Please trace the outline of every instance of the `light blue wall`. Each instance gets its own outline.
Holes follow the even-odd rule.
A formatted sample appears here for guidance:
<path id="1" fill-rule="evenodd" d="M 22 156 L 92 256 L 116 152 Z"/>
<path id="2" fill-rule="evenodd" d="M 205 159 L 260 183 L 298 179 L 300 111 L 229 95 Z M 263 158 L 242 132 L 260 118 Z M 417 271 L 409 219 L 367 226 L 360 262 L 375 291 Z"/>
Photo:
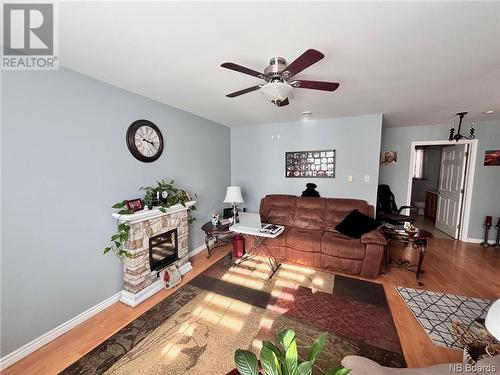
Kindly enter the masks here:
<path id="1" fill-rule="evenodd" d="M 488 149 L 500 149 L 500 121 L 481 122 L 476 129 L 477 138 L 479 142 L 473 186 L 468 238 L 481 238 L 483 233 L 482 224 L 486 215 L 490 215 L 496 218 L 500 216 L 500 167 L 483 167 L 484 151 Z M 380 174 L 379 179 L 380 183 L 388 184 L 395 195 L 398 206 L 406 203 L 407 196 L 410 150 L 411 142 L 416 141 L 447 140 L 449 132 L 447 124 L 426 126 L 404 127 L 384 128 L 382 132 L 382 150 L 398 150 L 398 163 L 390 166 L 380 166 Z"/>
<path id="2" fill-rule="evenodd" d="M 376 202 L 376 191 L 378 175 L 382 114 L 321 120 L 313 120 L 291 123 L 280 123 L 257 126 L 231 128 L 231 172 L 232 184 L 241 185 L 246 208 L 257 213 L 261 198 L 267 194 L 276 193 L 300 195 L 308 181 L 317 183 L 320 194 L 325 197 L 343 197 L 363 199 L 373 204 Z M 336 149 L 336 178 L 285 178 L 285 152 L 292 151 L 331 149 Z M 347 175 L 353 175 L 353 182 L 347 182 Z M 364 175 L 370 175 L 370 182 L 364 182 Z"/>
<path id="3" fill-rule="evenodd" d="M 123 90 L 66 69 L 55 71 L 2 72 L 1 94 L 2 114 L 1 164 L 2 194 L 1 231 L 1 356 L 6 354 L 109 297 L 122 289 L 122 267 L 116 258 L 101 253 L 116 225 L 111 216 L 111 205 L 117 201 L 141 196 L 138 188 L 163 177 L 175 179 L 180 186 L 198 195 L 198 220 L 190 232 L 190 250 L 203 243 L 203 235 L 199 227 L 215 211 L 220 211 L 226 186 L 230 183 L 230 130 L 226 127 Z M 125 142 L 125 134 L 129 124 L 139 118 L 149 119 L 161 129 L 165 140 L 165 149 L 160 159 L 150 164 L 139 162 L 130 155 Z"/>

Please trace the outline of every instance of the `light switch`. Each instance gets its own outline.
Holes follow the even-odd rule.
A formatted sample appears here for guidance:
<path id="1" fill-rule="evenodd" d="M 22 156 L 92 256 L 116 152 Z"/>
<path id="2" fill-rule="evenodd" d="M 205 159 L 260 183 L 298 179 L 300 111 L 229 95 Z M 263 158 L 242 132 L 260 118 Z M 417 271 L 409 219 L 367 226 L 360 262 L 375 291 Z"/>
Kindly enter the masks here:
<path id="1" fill-rule="evenodd" d="M 348 182 L 352 182 L 353 180 L 353 179 L 352 175 L 349 175 L 347 179 Z"/>
<path id="2" fill-rule="evenodd" d="M 368 175 L 364 175 L 364 182 L 369 182 L 370 176 Z"/>

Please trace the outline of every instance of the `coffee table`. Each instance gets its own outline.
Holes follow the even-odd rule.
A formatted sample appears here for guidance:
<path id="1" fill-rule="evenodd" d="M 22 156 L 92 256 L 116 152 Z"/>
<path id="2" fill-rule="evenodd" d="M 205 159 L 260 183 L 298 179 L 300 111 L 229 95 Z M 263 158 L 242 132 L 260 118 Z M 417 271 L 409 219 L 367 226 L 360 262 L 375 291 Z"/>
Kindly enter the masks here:
<path id="1" fill-rule="evenodd" d="M 420 286 L 424 284 L 420 280 L 421 275 L 425 272 L 422 268 L 427 246 L 427 241 L 433 237 L 432 233 L 422 229 L 419 229 L 415 232 L 407 232 L 403 230 L 382 226 L 379 231 L 386 237 L 387 243 L 384 248 L 384 274 L 388 271 L 389 264 L 393 261 L 390 257 L 390 246 L 391 242 L 396 241 L 412 245 L 412 248 L 419 251 L 419 255 L 418 264 L 412 264 L 407 260 L 401 259 L 395 260 L 396 265 L 398 268 L 402 268 L 408 271 L 415 272 L 417 281 Z"/>
<path id="2" fill-rule="evenodd" d="M 213 250 L 218 247 L 226 245 L 231 243 L 231 237 L 232 231 L 229 230 L 230 224 L 224 225 L 219 224 L 214 226 L 211 222 L 206 222 L 201 228 L 205 233 L 205 242 L 208 253 L 207 258 L 210 258 Z M 210 241 L 214 238 L 214 245 L 210 248 Z"/>

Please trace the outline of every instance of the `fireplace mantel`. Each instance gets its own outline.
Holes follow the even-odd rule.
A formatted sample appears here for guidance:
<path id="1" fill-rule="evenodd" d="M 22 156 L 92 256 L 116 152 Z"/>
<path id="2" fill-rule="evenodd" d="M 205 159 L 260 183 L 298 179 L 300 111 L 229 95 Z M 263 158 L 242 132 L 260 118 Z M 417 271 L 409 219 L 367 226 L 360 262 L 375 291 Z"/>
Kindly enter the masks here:
<path id="1" fill-rule="evenodd" d="M 150 210 L 141 210 L 136 212 L 132 214 L 121 214 L 113 213 L 112 216 L 117 219 L 121 222 L 126 222 L 132 224 L 151 219 L 178 212 L 185 210 L 190 207 L 196 203 L 196 201 L 188 201 L 185 205 L 177 204 L 165 209 L 165 212 L 161 212 L 159 208 L 154 208 Z"/>

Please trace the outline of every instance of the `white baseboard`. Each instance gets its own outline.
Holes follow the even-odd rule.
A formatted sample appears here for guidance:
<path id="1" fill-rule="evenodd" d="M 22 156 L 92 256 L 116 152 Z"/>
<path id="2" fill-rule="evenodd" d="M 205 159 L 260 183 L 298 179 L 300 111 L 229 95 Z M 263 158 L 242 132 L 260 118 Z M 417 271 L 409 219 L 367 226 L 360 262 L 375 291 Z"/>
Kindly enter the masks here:
<path id="1" fill-rule="evenodd" d="M 154 282 L 154 283 L 143 289 L 137 293 L 132 293 L 128 291 L 124 290 L 121 291 L 121 297 L 119 301 L 131 307 L 135 307 L 150 297 L 164 288 L 164 282 L 160 279 Z"/>
<path id="2" fill-rule="evenodd" d="M 115 303 L 120 301 L 131 306 L 135 306 L 163 288 L 163 281 L 159 280 L 138 294 L 141 294 L 140 298 L 131 293 L 124 290 L 117 293 L 62 324 L 48 332 L 38 337 L 19 348 L 1 358 L 0 359 L 0 371 L 6 368 L 47 344 L 93 316 L 103 310 Z M 206 249 L 204 244 L 187 253 L 189 258 Z M 191 270 L 192 266 L 189 261 L 187 264 L 179 268 L 181 275 Z M 141 298 L 147 295 L 144 299 Z M 147 292 L 141 293 L 147 290 Z"/>
<path id="3" fill-rule="evenodd" d="M 103 310 L 120 300 L 121 292 L 119 292 L 85 311 L 48 332 L 40 336 L 1 358 L 0 359 L 0 371 L 6 368 L 47 344 L 93 316 Z"/>
<path id="4" fill-rule="evenodd" d="M 478 243 L 478 244 L 483 242 L 484 241 L 483 239 L 473 238 L 467 238 L 463 241 L 465 242 L 474 243 Z M 494 240 L 490 240 L 487 242 L 491 245 L 492 245 L 496 242 Z"/>

